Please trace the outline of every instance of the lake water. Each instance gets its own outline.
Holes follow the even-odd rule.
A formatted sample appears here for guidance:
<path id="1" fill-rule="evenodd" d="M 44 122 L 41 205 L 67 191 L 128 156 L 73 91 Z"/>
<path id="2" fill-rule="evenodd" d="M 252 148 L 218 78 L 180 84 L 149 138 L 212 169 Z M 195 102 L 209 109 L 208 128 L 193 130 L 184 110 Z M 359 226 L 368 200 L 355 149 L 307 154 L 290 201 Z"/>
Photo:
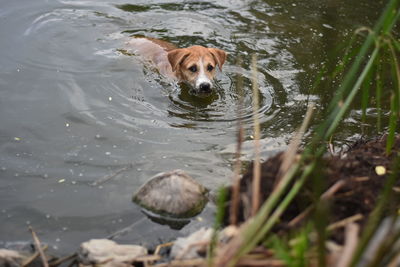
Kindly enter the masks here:
<path id="1" fill-rule="evenodd" d="M 284 149 L 290 137 L 301 123 L 308 101 L 315 101 L 317 113 L 328 104 L 334 88 L 311 92 L 311 85 L 323 65 L 329 63 L 336 48 L 360 25 L 372 26 L 382 9 L 382 1 L 341 1 L 337 0 L 315 1 L 243 1 L 239 0 L 199 1 L 138 0 L 128 1 L 20 0 L 16 1 L 1 1 L 0 22 L 0 247 L 8 247 L 14 244 L 31 240 L 27 226 L 32 226 L 42 241 L 61 254 L 74 251 L 80 243 L 91 238 L 101 238 L 113 235 L 116 241 L 152 245 L 170 240 L 212 222 L 213 204 L 208 204 L 206 210 L 179 231 L 152 221 L 131 200 L 133 193 L 154 174 L 180 168 L 213 191 L 230 181 L 238 118 L 242 119 L 248 143 L 252 135 L 251 55 L 258 54 L 260 107 L 259 111 L 264 158 Z M 125 42 L 133 35 L 143 35 L 169 41 L 180 47 L 203 45 L 223 49 L 230 54 L 222 72 L 217 75 L 218 91 L 207 98 L 198 98 L 176 84 L 169 84 L 138 57 L 121 52 L 126 48 Z M 338 141 L 359 133 L 359 113 L 357 109 L 342 125 Z M 240 91 L 236 86 L 236 76 L 243 75 L 243 105 L 239 106 Z M 247 158 L 251 158 L 252 144 L 246 144 Z M 236 65 L 239 57 L 243 60 L 241 66 Z M 109 178 L 104 184 L 95 182 Z"/>

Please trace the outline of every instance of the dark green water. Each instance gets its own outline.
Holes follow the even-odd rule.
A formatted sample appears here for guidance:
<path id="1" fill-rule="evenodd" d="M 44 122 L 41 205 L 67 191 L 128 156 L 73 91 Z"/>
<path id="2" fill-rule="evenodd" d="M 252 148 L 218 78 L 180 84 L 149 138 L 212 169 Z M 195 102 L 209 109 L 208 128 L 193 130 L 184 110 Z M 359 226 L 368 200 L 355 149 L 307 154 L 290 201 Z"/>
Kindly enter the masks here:
<path id="1" fill-rule="evenodd" d="M 257 53 L 261 102 L 258 112 L 262 124 L 263 158 L 267 157 L 284 148 L 289 138 L 301 123 L 308 101 L 316 102 L 316 113 L 321 112 L 330 100 L 334 86 L 312 92 L 311 85 L 323 65 L 334 64 L 335 49 L 360 26 L 372 26 L 382 9 L 383 1 L 241 1 L 237 0 L 209 1 L 67 1 L 20 0 L 1 2 L 0 15 L 0 247 L 30 240 L 28 225 L 36 230 L 41 240 L 62 253 L 75 250 L 79 243 L 88 239 L 105 237 L 127 227 L 131 227 L 116 237 L 116 241 L 151 244 L 168 240 L 210 222 L 214 206 L 210 203 L 204 212 L 181 230 L 173 230 L 150 220 L 131 201 L 132 193 L 150 177 L 160 172 L 181 168 L 212 190 L 230 181 L 238 115 L 239 91 L 235 85 L 236 75 L 244 76 L 244 102 L 240 112 L 246 132 L 246 140 L 251 140 L 252 130 L 251 55 Z M 199 98 L 173 84 L 169 84 L 142 63 L 139 57 L 125 55 L 120 52 L 130 35 L 142 35 L 167 40 L 182 47 L 196 44 L 221 48 L 230 54 L 222 73 L 217 76 L 220 90 L 208 98 Z M 337 139 L 339 143 L 360 133 L 360 112 L 355 108 L 342 125 Z M 95 186 L 91 183 L 115 173 L 119 173 L 105 184 Z M 247 144 L 247 157 L 251 158 L 252 144 Z M 242 67 L 235 65 L 240 55 Z"/>

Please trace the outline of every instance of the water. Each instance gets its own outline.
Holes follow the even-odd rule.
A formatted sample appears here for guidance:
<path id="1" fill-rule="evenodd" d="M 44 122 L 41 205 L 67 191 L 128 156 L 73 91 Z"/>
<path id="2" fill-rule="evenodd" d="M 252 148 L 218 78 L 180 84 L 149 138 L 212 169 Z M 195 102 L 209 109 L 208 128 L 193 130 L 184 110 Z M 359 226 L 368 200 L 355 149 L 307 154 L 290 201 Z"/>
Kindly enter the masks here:
<path id="1" fill-rule="evenodd" d="M 80 243 L 91 238 L 101 238 L 113 235 L 117 241 L 150 244 L 167 241 L 175 236 L 184 234 L 212 220 L 213 204 L 209 204 L 203 213 L 180 230 L 173 230 L 150 220 L 131 200 L 134 191 L 156 173 L 181 168 L 213 191 L 229 182 L 239 113 L 245 128 L 247 158 L 251 158 L 252 106 L 250 59 L 255 52 L 258 56 L 260 103 L 259 115 L 262 127 L 264 158 L 284 148 L 291 135 L 301 123 L 308 100 L 316 102 L 318 111 L 328 104 L 334 88 L 310 93 L 310 88 L 317 73 L 335 49 L 359 25 L 371 26 L 382 9 L 382 1 L 244 1 L 234 0 L 212 1 L 170 1 L 164 0 L 144 1 L 61 1 L 22 0 L 1 2 L 0 17 L 0 246 L 8 246 L 16 242 L 30 240 L 27 226 L 32 226 L 42 240 L 62 254 L 75 250 Z M 169 41 L 181 47 L 197 44 L 221 48 L 230 53 L 223 72 L 217 75 L 219 90 L 208 98 L 192 96 L 187 89 L 166 82 L 138 57 L 124 54 L 125 43 L 131 35 L 143 35 Z M 352 117 L 343 124 L 342 135 L 348 137 L 359 132 L 359 113 L 356 109 Z M 244 105 L 239 107 L 240 92 L 235 85 L 238 73 L 244 77 Z M 92 184 L 106 177 L 113 177 L 103 184 Z M 243 66 L 236 66 L 239 55 Z"/>

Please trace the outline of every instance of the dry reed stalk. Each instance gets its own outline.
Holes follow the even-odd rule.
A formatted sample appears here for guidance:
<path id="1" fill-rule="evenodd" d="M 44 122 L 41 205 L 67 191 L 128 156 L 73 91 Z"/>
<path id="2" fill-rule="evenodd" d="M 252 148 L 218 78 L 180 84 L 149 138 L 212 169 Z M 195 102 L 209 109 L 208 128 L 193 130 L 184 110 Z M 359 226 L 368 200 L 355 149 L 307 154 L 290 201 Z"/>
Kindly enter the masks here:
<path id="1" fill-rule="evenodd" d="M 331 231 L 336 229 L 339 228 L 344 227 L 349 224 L 360 220 L 364 218 L 365 217 L 361 214 L 359 213 L 352 216 L 348 217 L 344 219 L 329 225 L 327 228 L 327 231 Z"/>
<path id="2" fill-rule="evenodd" d="M 21 263 L 21 267 L 25 267 L 29 265 L 40 255 L 39 251 L 37 251 L 28 258 Z M 43 247 L 43 250 L 47 250 L 48 246 L 47 245 Z"/>
<path id="3" fill-rule="evenodd" d="M 352 223 L 347 224 L 345 230 L 345 244 L 340 258 L 336 265 L 336 267 L 346 267 L 350 266 L 351 261 L 356 248 L 358 243 L 359 238 L 358 240 L 359 227 L 356 223 L 352 222 Z"/>
<path id="4" fill-rule="evenodd" d="M 135 258 L 134 262 L 139 262 L 143 264 L 144 266 L 145 267 L 153 266 L 153 263 L 157 261 L 162 259 L 163 258 L 159 255 L 147 255 L 145 256 L 140 256 L 136 258 Z"/>
<path id="5" fill-rule="evenodd" d="M 348 217 L 344 219 L 331 224 L 326 228 L 326 231 L 330 232 L 336 229 L 345 227 L 350 224 L 354 223 L 364 218 L 365 217 L 361 214 L 359 213 L 352 216 Z M 316 236 L 316 232 L 311 232 L 309 233 L 309 237 L 311 240 L 315 240 Z M 290 240 L 289 243 L 290 245 L 294 245 L 297 241 L 298 243 L 298 239 L 292 239 L 294 240 Z"/>
<path id="6" fill-rule="evenodd" d="M 240 226 L 239 234 L 234 238 L 227 244 L 219 250 L 217 257 L 217 262 L 216 266 L 226 266 L 227 263 L 236 256 L 241 247 L 244 245 L 244 232 L 248 230 L 250 225 L 253 223 L 252 219 L 248 220 Z M 299 146 L 301 138 L 306 129 L 311 118 L 312 112 L 314 105 L 312 104 L 308 106 L 307 112 L 299 131 L 293 139 L 288 147 L 292 147 L 291 151 L 286 158 L 282 161 L 286 162 L 287 169 L 281 174 L 286 175 L 285 172 L 290 172 L 291 168 L 291 163 L 293 163 L 295 159 L 297 150 Z M 260 177 L 258 177 L 258 184 L 255 178 L 256 174 L 255 170 L 253 170 L 253 191 L 252 200 L 259 201 L 260 197 L 258 196 L 254 196 L 256 192 L 260 193 L 259 188 Z M 275 186 L 271 195 L 274 195 L 274 192 L 280 192 L 284 186 L 284 181 L 280 179 L 277 179 L 278 181 L 277 185 Z M 256 57 L 253 56 L 253 65 L 255 62 Z M 255 206 L 253 204 L 252 208 Z M 254 204 L 254 201 L 251 203 Z"/>
<path id="7" fill-rule="evenodd" d="M 237 88 L 239 92 L 238 97 L 239 97 L 238 102 L 238 125 L 237 144 L 235 156 L 235 161 L 232 191 L 231 200 L 230 204 L 229 221 L 231 225 L 237 225 L 238 214 L 240 194 L 240 179 L 241 161 L 240 159 L 243 140 L 244 132 L 242 124 L 242 119 L 243 97 L 243 80 L 241 75 L 238 75 L 237 82 Z M 237 65 L 240 66 L 241 64 L 241 57 L 238 57 Z"/>
<path id="8" fill-rule="evenodd" d="M 398 263 L 400 262 L 400 252 L 398 252 L 397 255 L 396 254 L 390 262 L 389 261 L 388 267 L 398 267 Z"/>
<path id="9" fill-rule="evenodd" d="M 257 64 L 257 55 L 253 53 L 252 60 L 252 77 L 253 99 L 253 112 L 254 134 L 254 153 L 255 151 L 253 170 L 252 196 L 251 216 L 255 216 L 260 206 L 260 187 L 261 173 L 260 150 L 260 134 L 259 115 L 258 110 L 259 112 L 259 93 Z"/>
<path id="10" fill-rule="evenodd" d="M 287 150 L 284 152 L 281 166 L 280 167 L 277 177 L 276 184 L 280 181 L 280 180 L 286 173 L 294 162 L 296 158 L 297 152 L 301 142 L 301 140 L 307 128 L 312 116 L 313 110 L 315 105 L 316 104 L 312 103 L 308 105 L 307 111 L 304 119 L 300 128 L 295 134 L 291 140 Z"/>
<path id="11" fill-rule="evenodd" d="M 50 267 L 53 267 L 58 266 L 70 260 L 75 259 L 76 259 L 77 255 L 77 253 L 73 253 L 73 254 L 57 259 L 59 260 L 53 261 L 50 263 Z"/>
<path id="12" fill-rule="evenodd" d="M 49 267 L 47 259 L 44 253 L 39 240 L 37 236 L 32 227 L 29 227 L 29 229 L 32 235 L 34 242 L 36 250 L 38 251 L 43 265 L 45 267 Z"/>

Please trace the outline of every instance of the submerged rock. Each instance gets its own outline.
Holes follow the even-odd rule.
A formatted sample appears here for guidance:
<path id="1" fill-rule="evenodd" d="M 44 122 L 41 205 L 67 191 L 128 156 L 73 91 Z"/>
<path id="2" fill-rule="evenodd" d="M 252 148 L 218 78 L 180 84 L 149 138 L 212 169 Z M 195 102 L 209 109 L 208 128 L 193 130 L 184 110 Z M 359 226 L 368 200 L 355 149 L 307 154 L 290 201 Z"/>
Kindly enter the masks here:
<path id="1" fill-rule="evenodd" d="M 201 212 L 207 201 L 206 195 L 207 189 L 197 182 L 182 170 L 175 170 L 170 172 L 165 172 L 158 174 L 140 188 L 137 193 L 134 194 L 133 201 L 151 211 L 163 215 L 184 218 L 191 217 Z"/>
<path id="2" fill-rule="evenodd" d="M 147 249 L 141 246 L 135 245 L 120 245 L 113 241 L 106 239 L 92 239 L 92 240 L 82 243 L 78 252 L 78 258 L 81 266 L 94 266 L 109 267 L 131 267 L 133 262 L 139 257 L 147 255 Z"/>

